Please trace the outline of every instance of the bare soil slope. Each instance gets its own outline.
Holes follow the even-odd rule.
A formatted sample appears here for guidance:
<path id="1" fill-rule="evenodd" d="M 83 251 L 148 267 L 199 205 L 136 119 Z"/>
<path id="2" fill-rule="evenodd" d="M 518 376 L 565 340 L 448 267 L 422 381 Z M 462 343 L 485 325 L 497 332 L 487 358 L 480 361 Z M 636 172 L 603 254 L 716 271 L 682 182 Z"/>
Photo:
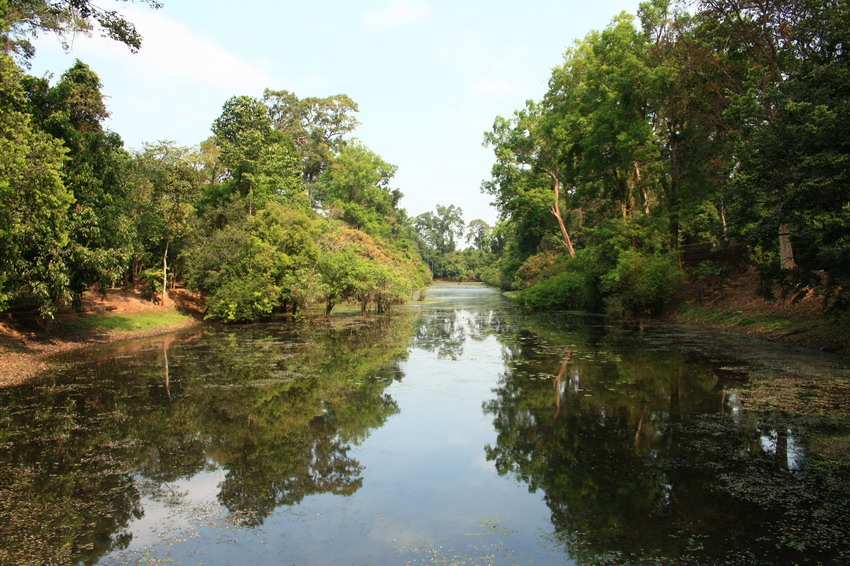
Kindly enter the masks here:
<path id="1" fill-rule="evenodd" d="M 138 290 L 116 290 L 108 290 L 104 296 L 99 293 L 86 293 L 81 312 L 62 311 L 52 322 L 40 322 L 32 314 L 13 317 L 7 314 L 0 318 L 0 386 L 12 385 L 24 382 L 49 367 L 48 357 L 57 353 L 83 348 L 96 344 L 102 344 L 163 334 L 198 324 L 201 313 L 200 298 L 184 290 L 173 291 L 164 305 L 143 297 Z M 80 322 L 87 317 L 106 314 L 132 320 L 134 315 L 147 314 L 172 314 L 180 312 L 189 317 L 173 317 L 174 322 L 140 330 L 116 328 L 92 328 Z"/>
<path id="2" fill-rule="evenodd" d="M 702 325 L 725 331 L 744 333 L 752 337 L 772 340 L 839 353 L 850 354 L 850 315 L 834 316 L 825 316 L 821 297 L 810 295 L 796 303 L 789 298 L 778 297 L 775 301 L 765 299 L 758 294 L 759 276 L 754 268 L 740 268 L 727 277 L 713 277 L 690 283 L 680 297 L 679 306 L 669 317 L 679 322 Z"/>

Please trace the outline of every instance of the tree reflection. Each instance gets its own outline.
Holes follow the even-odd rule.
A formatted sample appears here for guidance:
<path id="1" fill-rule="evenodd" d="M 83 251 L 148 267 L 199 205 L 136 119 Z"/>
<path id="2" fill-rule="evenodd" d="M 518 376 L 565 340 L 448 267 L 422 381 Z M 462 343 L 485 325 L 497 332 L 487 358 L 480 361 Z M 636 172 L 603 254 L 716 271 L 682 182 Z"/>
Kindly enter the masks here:
<path id="1" fill-rule="evenodd" d="M 504 329 L 505 325 L 502 313 L 492 310 L 473 311 L 449 309 L 436 310 L 421 314 L 414 339 L 414 346 L 427 351 L 436 352 L 439 359 L 458 359 L 463 353 L 465 343 L 469 340 L 479 341 Z"/>
<path id="2" fill-rule="evenodd" d="M 846 482 L 850 466 L 832 464 L 828 475 L 820 465 L 804 465 L 805 426 L 802 422 L 747 414 L 718 407 L 725 385 L 708 364 L 692 363 L 684 350 L 632 338 L 629 332 L 613 332 L 589 341 L 583 333 L 546 324 L 503 336 L 507 369 L 485 411 L 492 415 L 498 441 L 485 452 L 500 474 L 512 474 L 543 494 L 551 512 L 556 537 L 578 563 L 725 563 L 738 560 L 748 563 L 827 562 L 843 559 L 850 548 L 838 534 L 850 528 L 847 509 L 850 498 Z M 831 493 L 829 501 L 819 502 L 825 488 Z"/>
<path id="3" fill-rule="evenodd" d="M 178 504 L 181 496 L 168 485 L 209 468 L 224 471 L 217 498 L 241 525 L 258 525 L 279 505 L 294 505 L 312 493 L 351 495 L 362 485 L 361 464 L 348 453 L 399 409 L 384 390 L 394 380 L 401 379 L 400 362 L 404 360 L 414 332 L 414 318 L 401 314 L 373 319 L 341 318 L 330 322 L 213 329 L 181 340 L 155 341 L 101 353 L 93 363 L 75 365 L 73 370 L 40 383 L 0 390 L 0 563 L 94 563 L 108 552 L 129 544 L 128 523 L 143 514 L 142 495 Z"/>

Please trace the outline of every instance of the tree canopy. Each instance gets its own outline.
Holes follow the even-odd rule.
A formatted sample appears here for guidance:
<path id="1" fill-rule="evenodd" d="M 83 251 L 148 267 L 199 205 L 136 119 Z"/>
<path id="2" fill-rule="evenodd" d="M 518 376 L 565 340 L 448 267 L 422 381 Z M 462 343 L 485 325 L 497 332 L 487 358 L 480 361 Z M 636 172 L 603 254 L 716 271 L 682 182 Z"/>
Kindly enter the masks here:
<path id="1" fill-rule="evenodd" d="M 654 0 L 641 4 L 638 19 L 621 13 L 604 30 L 592 32 L 565 52 L 564 62 L 553 70 L 547 94 L 506 118 L 498 117 L 484 142 L 494 149 L 496 161 L 482 189 L 495 197 L 507 238 L 499 260 L 502 286 L 524 289 L 555 277 L 563 284 L 546 283 L 548 290 L 531 301 L 577 306 L 657 310 L 669 284 L 680 279 L 690 245 L 710 245 L 717 251 L 743 244 L 767 281 L 780 282 L 784 291 L 821 294 L 830 308 L 849 308 L 847 182 L 850 157 L 841 128 L 846 128 L 848 100 L 848 4 L 823 0 L 757 2 L 746 0 L 702 0 L 692 12 L 681 2 Z"/>
<path id="2" fill-rule="evenodd" d="M 208 317 L 231 322 L 243 322 L 322 305 L 327 315 L 341 302 L 382 313 L 416 295 L 432 277 L 419 255 L 412 224 L 398 204 L 402 193 L 391 185 L 396 168 L 360 142 L 346 137 L 356 125 L 357 104 L 345 95 L 302 99 L 286 91 L 266 91 L 263 99 L 240 95 L 227 99 L 211 128 L 214 136 L 191 149 L 166 141 L 146 144 L 140 151 L 127 152 L 120 137 L 104 127 L 109 115 L 98 74 L 79 60 L 56 81 L 26 76 L 8 55 L 0 55 L 0 204 L 0 309 L 34 306 L 46 318 L 65 305 L 77 305 L 84 292 L 124 284 L 142 285 L 153 299 L 164 301 L 175 284 L 185 284 L 205 295 Z M 85 2 L 14 3 L 6 48 L 13 49 L 12 38 L 47 28 L 49 16 L 58 33 L 96 22 L 111 22 L 128 33 L 118 38 L 133 46 L 138 44 L 130 23 Z"/>
<path id="3" fill-rule="evenodd" d="M 30 40 L 44 33 L 51 33 L 58 36 L 64 48 L 68 49 L 67 37 L 80 33 L 90 34 L 95 28 L 104 36 L 125 44 L 133 53 L 140 49 L 143 38 L 134 25 L 116 10 L 105 9 L 88 0 L 1 0 L 0 5 L 0 17 L 4 22 L 2 38 L 6 55 L 13 53 L 25 60 L 31 58 L 35 51 Z M 163 5 L 156 0 L 139 0 L 152 8 L 157 9 Z M 134 0 L 120 0 L 125 2 Z"/>

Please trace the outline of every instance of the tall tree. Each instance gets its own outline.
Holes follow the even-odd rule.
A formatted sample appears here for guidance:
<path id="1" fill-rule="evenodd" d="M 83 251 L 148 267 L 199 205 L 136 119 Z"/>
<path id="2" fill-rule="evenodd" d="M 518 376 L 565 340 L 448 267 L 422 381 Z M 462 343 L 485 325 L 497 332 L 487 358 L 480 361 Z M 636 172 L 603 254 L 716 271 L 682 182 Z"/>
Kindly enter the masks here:
<path id="1" fill-rule="evenodd" d="M 42 316 L 53 316 L 57 303 L 67 298 L 69 289 L 68 272 L 62 252 L 68 241 L 67 215 L 73 196 L 62 183 L 62 171 L 65 161 L 65 150 L 59 141 L 39 130 L 32 122 L 28 114 L 21 111 L 25 104 L 24 94 L 20 86 L 20 71 L 8 56 L 0 55 L 0 310 L 5 310 L 11 301 L 33 298 Z"/>
<path id="2" fill-rule="evenodd" d="M 525 109 L 516 112 L 511 120 L 498 117 L 494 123 L 492 131 L 485 134 L 485 144 L 494 147 L 498 162 L 493 167 L 494 183 L 485 183 L 484 190 L 493 193 L 501 193 L 501 198 L 506 204 L 515 199 L 518 192 L 534 188 L 542 183 L 541 174 L 547 178 L 552 188 L 549 210 L 557 222 L 566 251 L 573 258 L 576 254 L 572 236 L 562 213 L 562 198 L 567 162 L 564 158 L 564 144 L 558 142 L 550 117 L 541 105 L 528 101 Z"/>
<path id="3" fill-rule="evenodd" d="M 434 212 L 427 212 L 417 216 L 414 223 L 422 239 L 433 249 L 440 254 L 445 254 L 456 250 L 456 239 L 463 235 L 464 225 L 462 209 L 454 205 L 437 205 Z"/>
<path id="4" fill-rule="evenodd" d="M 109 115 L 103 100 L 102 86 L 96 72 L 78 60 L 52 88 L 45 79 L 28 78 L 25 82 L 31 114 L 43 129 L 63 142 L 69 151 L 63 174 L 66 187 L 73 192 L 75 201 L 69 213 L 70 225 L 70 243 L 64 251 L 68 262 L 71 288 L 76 300 L 93 283 L 105 288 L 120 278 L 132 254 L 135 235 L 127 207 L 130 191 L 128 169 L 130 161 L 120 136 L 104 128 L 103 123 Z"/>
<path id="5" fill-rule="evenodd" d="M 760 254 L 766 272 L 785 281 L 790 289 L 804 293 L 810 288 L 822 293 L 833 306 L 844 309 L 850 308 L 847 285 L 850 281 L 848 201 L 850 170 L 850 147 L 842 133 L 850 123 L 850 12 L 847 3 L 824 0 L 800 0 L 786 3 L 714 2 L 709 15 L 748 47 L 760 72 L 753 75 L 762 80 L 733 101 L 729 114 L 741 128 L 740 165 L 733 183 L 742 238 Z M 777 227 L 780 246 L 776 246 Z"/>
<path id="6" fill-rule="evenodd" d="M 261 100 L 247 96 L 237 96 L 226 101 L 221 114 L 214 122 L 212 127 L 216 143 L 220 149 L 219 159 L 228 170 L 235 192 L 246 200 L 249 213 L 262 206 L 265 201 L 275 196 L 294 199 L 300 173 L 297 155 L 291 139 L 285 133 L 273 130 L 268 108 Z"/>
<path id="7" fill-rule="evenodd" d="M 318 186 L 315 195 L 317 200 L 330 216 L 340 218 L 351 226 L 375 236 L 387 238 L 396 238 L 402 236 L 400 232 L 404 214 L 397 206 L 403 193 L 389 185 L 397 169 L 363 144 L 356 140 L 343 146 L 337 156 L 331 161 Z"/>
<path id="8" fill-rule="evenodd" d="M 137 215 L 147 225 L 140 227 L 139 232 L 147 235 L 146 245 L 156 248 L 161 258 L 161 289 L 162 301 L 165 302 L 168 288 L 169 252 L 190 236 L 193 225 L 192 220 L 196 214 L 194 205 L 199 198 L 202 184 L 202 172 L 197 165 L 198 158 L 190 149 L 175 146 L 172 142 L 161 142 L 156 144 L 146 144 L 143 151 L 135 156 L 135 163 L 141 176 L 142 190 L 146 197 L 146 214 Z"/>
<path id="9" fill-rule="evenodd" d="M 493 230 L 488 223 L 480 219 L 474 219 L 467 224 L 466 237 L 466 242 L 472 244 L 475 249 L 482 251 L 487 251 Z"/>
<path id="10" fill-rule="evenodd" d="M 313 204 L 313 192 L 322 175 L 330 166 L 335 155 L 339 153 L 345 143 L 344 136 L 354 130 L 360 124 L 352 114 L 358 112 L 358 106 L 351 98 L 343 94 L 323 98 L 311 97 L 300 99 L 295 94 L 285 90 L 275 91 L 266 89 L 263 100 L 267 106 L 275 129 L 282 131 L 291 137 L 301 154 L 303 179 L 310 203 Z"/>

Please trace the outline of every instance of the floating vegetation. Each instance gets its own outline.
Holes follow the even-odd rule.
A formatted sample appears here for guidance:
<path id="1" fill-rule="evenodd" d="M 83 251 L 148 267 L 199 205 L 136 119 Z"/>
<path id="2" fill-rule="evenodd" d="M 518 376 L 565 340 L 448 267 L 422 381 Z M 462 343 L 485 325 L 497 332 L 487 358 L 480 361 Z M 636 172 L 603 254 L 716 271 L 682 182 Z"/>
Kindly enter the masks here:
<path id="1" fill-rule="evenodd" d="M 477 530 L 465 534 L 465 536 L 476 540 L 464 549 L 452 549 L 441 546 L 415 548 L 411 552 L 425 555 L 421 560 L 408 560 L 406 564 L 442 564 L 454 566 L 482 566 L 505 562 L 514 562 L 514 553 L 507 543 L 507 538 L 518 532 L 505 526 L 500 518 L 486 518 L 477 525 Z M 531 556 L 525 556 L 524 561 L 533 561 Z"/>

